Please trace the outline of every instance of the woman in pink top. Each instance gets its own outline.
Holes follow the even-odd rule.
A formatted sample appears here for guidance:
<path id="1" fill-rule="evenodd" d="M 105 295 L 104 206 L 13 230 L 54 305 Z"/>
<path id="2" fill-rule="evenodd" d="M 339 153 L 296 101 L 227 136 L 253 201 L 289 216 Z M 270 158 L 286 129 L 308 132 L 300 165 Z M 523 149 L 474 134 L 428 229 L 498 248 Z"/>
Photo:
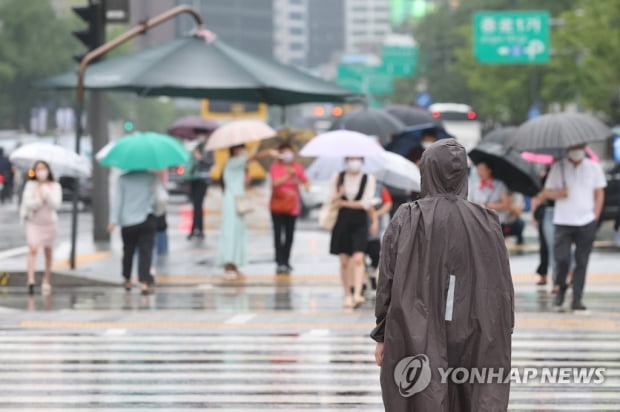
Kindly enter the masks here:
<path id="1" fill-rule="evenodd" d="M 302 165 L 294 161 L 295 156 L 292 145 L 284 142 L 278 149 L 279 153 L 278 160 L 271 166 L 270 173 L 272 184 L 272 193 L 270 207 L 273 223 L 277 270 L 277 274 L 289 274 L 292 270 L 290 263 L 290 255 L 292 246 L 296 220 L 301 211 L 301 204 L 299 187 L 302 183 L 308 191 L 309 183 Z"/>

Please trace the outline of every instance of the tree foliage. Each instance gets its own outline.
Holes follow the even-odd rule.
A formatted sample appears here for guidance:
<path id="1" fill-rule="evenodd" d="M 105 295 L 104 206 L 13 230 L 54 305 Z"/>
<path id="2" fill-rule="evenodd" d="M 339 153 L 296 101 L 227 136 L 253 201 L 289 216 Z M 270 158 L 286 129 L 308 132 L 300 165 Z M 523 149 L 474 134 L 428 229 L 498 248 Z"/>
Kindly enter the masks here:
<path id="1" fill-rule="evenodd" d="M 608 111 L 610 99 L 620 94 L 620 85 L 617 81 L 618 72 L 613 69 L 620 57 L 611 59 L 606 56 L 612 48 L 620 55 L 618 29 L 620 1 L 556 0 L 468 0 L 461 2 L 457 9 L 444 4 L 413 26 L 413 33 L 423 57 L 417 75 L 412 78 L 399 80 L 392 100 L 411 102 L 418 82 L 422 79 L 427 80 L 429 92 L 435 101 L 452 101 L 472 104 L 485 118 L 506 123 L 519 123 L 526 119 L 528 109 L 535 103 L 570 102 L 581 94 L 584 107 Z M 472 17 L 474 12 L 483 11 L 519 10 L 548 10 L 553 18 L 560 18 L 566 22 L 562 28 L 552 30 L 552 58 L 550 63 L 545 65 L 496 65 L 482 64 L 476 61 L 473 54 L 473 36 Z M 615 88 L 611 94 L 609 84 L 616 84 Z M 582 23 L 575 24 L 577 14 Z M 589 90 L 587 84 L 597 84 Z"/>
<path id="2" fill-rule="evenodd" d="M 38 105 L 47 105 L 50 101 L 53 92 L 32 87 L 34 82 L 69 69 L 73 66 L 72 55 L 79 51 L 79 43 L 72 38 L 71 31 L 75 24 L 75 20 L 56 17 L 49 0 L 26 1 L 20 0 L 2 0 L 0 4 L 0 19 L 3 23 L 0 27 L 0 127 L 28 127 L 31 108 Z"/>

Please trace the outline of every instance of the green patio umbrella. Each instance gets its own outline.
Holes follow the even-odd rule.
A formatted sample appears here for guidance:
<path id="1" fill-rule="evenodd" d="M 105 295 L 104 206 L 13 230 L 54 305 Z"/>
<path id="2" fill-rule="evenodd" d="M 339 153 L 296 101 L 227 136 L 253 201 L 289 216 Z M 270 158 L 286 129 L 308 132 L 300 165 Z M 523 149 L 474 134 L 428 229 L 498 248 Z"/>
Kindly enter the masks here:
<path id="1" fill-rule="evenodd" d="M 149 96 L 191 97 L 265 103 L 282 106 L 309 102 L 342 101 L 357 95 L 351 91 L 270 59 L 260 57 L 233 47 L 205 32 L 200 32 L 196 35 L 183 37 L 166 43 L 91 65 L 86 70 L 85 89 L 93 89 L 127 91 Z M 77 75 L 71 72 L 43 80 L 37 85 L 52 88 L 76 88 Z"/>
<path id="2" fill-rule="evenodd" d="M 178 141 L 171 137 L 153 132 L 140 132 L 122 138 L 109 147 L 101 149 L 107 153 L 98 153 L 97 157 L 101 157 L 100 165 L 108 167 L 115 167 L 119 169 L 127 171 L 148 170 L 159 170 L 174 166 L 188 163 L 190 156 L 189 152 Z"/>

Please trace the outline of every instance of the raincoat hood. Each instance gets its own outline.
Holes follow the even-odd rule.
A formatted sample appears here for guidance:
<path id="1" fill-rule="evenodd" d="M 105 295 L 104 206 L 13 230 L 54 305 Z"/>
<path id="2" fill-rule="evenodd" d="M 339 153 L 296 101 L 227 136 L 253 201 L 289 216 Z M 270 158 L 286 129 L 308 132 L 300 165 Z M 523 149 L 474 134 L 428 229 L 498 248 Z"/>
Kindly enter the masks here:
<path id="1" fill-rule="evenodd" d="M 467 156 L 465 148 L 454 139 L 443 139 L 435 143 L 425 150 L 421 160 L 421 197 L 429 197 L 445 195 L 455 195 L 466 200 L 468 192 L 468 173 Z"/>

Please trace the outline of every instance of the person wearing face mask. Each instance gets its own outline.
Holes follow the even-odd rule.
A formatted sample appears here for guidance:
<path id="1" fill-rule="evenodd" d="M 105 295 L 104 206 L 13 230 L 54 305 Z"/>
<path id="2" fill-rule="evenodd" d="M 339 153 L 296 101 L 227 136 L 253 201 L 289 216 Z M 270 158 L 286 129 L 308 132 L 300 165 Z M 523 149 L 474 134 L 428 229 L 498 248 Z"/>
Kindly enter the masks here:
<path id="1" fill-rule="evenodd" d="M 51 269 L 53 248 L 57 233 L 57 211 L 62 201 L 62 190 L 60 184 L 55 181 L 49 165 L 43 161 L 37 161 L 33 167 L 30 179 L 25 185 L 20 208 L 20 216 L 26 223 L 27 242 L 29 247 L 27 275 L 28 289 L 29 294 L 34 294 L 35 282 L 35 266 L 36 258 L 39 248 L 43 248 L 45 256 L 45 269 L 40 290 L 45 294 L 51 293 Z"/>
<path id="2" fill-rule="evenodd" d="M 299 189 L 299 185 L 304 185 L 305 189 L 309 191 L 309 182 L 306 176 L 302 165 L 294 161 L 295 157 L 292 145 L 283 142 L 278 149 L 279 154 L 277 160 L 270 168 L 270 174 L 272 185 L 272 191 L 270 203 L 270 209 L 273 223 L 275 255 L 278 274 L 289 274 L 292 270 L 290 263 L 290 257 L 294 234 L 296 220 L 301 210 L 301 203 Z"/>
<path id="3" fill-rule="evenodd" d="M 364 258 L 369 235 L 376 235 L 378 231 L 378 223 L 373 205 L 373 199 L 376 188 L 376 181 L 374 176 L 362 172 L 363 164 L 363 158 L 351 157 L 346 159 L 346 170 L 335 175 L 330 182 L 330 193 L 328 197 L 339 209 L 335 225 L 332 230 L 330 249 L 330 253 L 340 257 L 340 271 L 344 292 L 344 298 L 343 307 L 347 308 L 358 307 L 364 303 L 362 292 L 365 271 Z M 369 226 L 369 217 L 372 222 Z"/>
<path id="4" fill-rule="evenodd" d="M 572 244 L 575 245 L 574 257 L 575 263 L 572 281 L 573 288 L 572 305 L 572 310 L 585 310 L 582 300 L 588 262 L 597 230 L 597 223 L 600 217 L 604 202 L 604 189 L 607 184 L 604 172 L 600 165 L 586 158 L 585 145 L 579 145 L 567 149 L 567 159 L 563 159 L 553 164 L 546 181 L 544 193 L 546 198 L 555 200 L 554 221 L 554 253 L 556 274 L 555 284 L 559 289 L 555 297 L 554 304 L 558 308 L 562 306 L 567 288 L 567 275 L 570 269 Z"/>
<path id="5" fill-rule="evenodd" d="M 190 187 L 190 196 L 192 203 L 193 211 L 192 227 L 187 239 L 190 240 L 195 237 L 199 239 L 204 239 L 203 218 L 203 205 L 211 175 L 210 172 L 214 162 L 213 152 L 205 152 L 205 145 L 209 135 L 205 131 L 198 135 L 198 143 L 192 151 L 191 163 L 189 179 Z"/>
<path id="6" fill-rule="evenodd" d="M 248 171 L 248 163 L 266 156 L 279 157 L 279 152 L 275 150 L 268 150 L 262 151 L 252 156 L 248 156 L 247 151 L 243 144 L 229 148 L 230 156 L 224 167 L 222 176 L 223 196 L 222 195 L 220 236 L 216 261 L 217 265 L 224 267 L 226 279 L 234 279 L 240 277 L 239 267 L 244 266 L 247 262 L 246 232 L 244 215 L 239 214 L 237 207 L 238 198 L 245 194 L 246 187 L 250 182 Z"/>

